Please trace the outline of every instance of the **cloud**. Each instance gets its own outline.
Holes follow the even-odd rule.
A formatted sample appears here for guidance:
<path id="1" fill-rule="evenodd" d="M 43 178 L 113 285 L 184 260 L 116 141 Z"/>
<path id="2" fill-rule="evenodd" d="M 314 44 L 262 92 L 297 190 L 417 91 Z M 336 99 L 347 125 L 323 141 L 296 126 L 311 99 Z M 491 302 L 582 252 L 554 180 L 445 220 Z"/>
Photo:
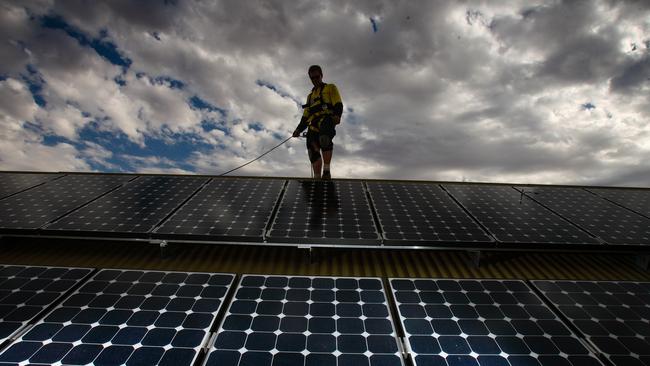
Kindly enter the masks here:
<path id="1" fill-rule="evenodd" d="M 336 139 L 333 166 L 335 177 L 428 179 L 554 183 L 586 183 L 639 184 L 643 179 L 650 143 L 648 90 L 650 85 L 648 4 L 636 1 L 579 1 L 499 2 L 410 1 L 256 2 L 165 2 L 97 1 L 91 6 L 77 0 L 4 2 L 0 16 L 0 89 L 3 127 L 2 167 L 29 166 L 15 151 L 35 150 L 60 155 L 59 161 L 73 169 L 219 173 L 248 162 L 284 140 L 297 125 L 305 98 L 311 86 L 305 72 L 310 64 L 323 65 L 325 81 L 338 85 L 346 108 Z M 234 174 L 279 176 L 310 175 L 303 139 L 293 139 L 263 158 Z"/>

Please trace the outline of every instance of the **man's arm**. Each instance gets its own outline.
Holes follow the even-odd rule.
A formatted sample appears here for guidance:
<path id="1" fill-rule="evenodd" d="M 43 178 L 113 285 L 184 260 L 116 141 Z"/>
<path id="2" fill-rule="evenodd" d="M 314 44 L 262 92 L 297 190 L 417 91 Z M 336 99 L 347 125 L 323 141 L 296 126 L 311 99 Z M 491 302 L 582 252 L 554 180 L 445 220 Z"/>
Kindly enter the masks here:
<path id="1" fill-rule="evenodd" d="M 333 106 L 333 112 L 334 116 L 333 119 L 335 124 L 338 125 L 340 122 L 343 111 L 343 107 L 342 100 L 339 93 L 338 88 L 334 84 L 330 84 L 331 88 L 330 95 L 331 103 Z"/>
<path id="2" fill-rule="evenodd" d="M 302 132 L 307 128 L 307 117 L 303 116 L 300 121 L 299 124 L 294 131 L 292 136 L 295 137 L 299 137 Z"/>

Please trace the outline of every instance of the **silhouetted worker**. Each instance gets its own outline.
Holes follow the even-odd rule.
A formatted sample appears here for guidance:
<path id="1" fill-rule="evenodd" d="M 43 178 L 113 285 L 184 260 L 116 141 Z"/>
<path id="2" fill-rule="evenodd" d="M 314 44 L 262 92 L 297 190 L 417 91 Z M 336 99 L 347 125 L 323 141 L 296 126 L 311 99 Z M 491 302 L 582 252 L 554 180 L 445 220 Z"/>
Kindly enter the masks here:
<path id="1" fill-rule="evenodd" d="M 322 171 L 322 179 L 331 179 L 330 164 L 332 156 L 333 144 L 332 140 L 336 133 L 335 128 L 340 122 L 343 109 L 343 105 L 337 87 L 333 84 L 327 84 L 322 81 L 323 75 L 321 67 L 317 65 L 311 65 L 308 70 L 308 74 L 314 86 L 307 98 L 307 103 L 303 106 L 304 112 L 299 124 L 293 133 L 293 137 L 298 137 L 302 131 L 308 128 L 306 139 L 306 143 L 315 178 L 320 180 Z M 321 162 L 321 150 L 322 152 L 322 159 L 325 162 Z"/>

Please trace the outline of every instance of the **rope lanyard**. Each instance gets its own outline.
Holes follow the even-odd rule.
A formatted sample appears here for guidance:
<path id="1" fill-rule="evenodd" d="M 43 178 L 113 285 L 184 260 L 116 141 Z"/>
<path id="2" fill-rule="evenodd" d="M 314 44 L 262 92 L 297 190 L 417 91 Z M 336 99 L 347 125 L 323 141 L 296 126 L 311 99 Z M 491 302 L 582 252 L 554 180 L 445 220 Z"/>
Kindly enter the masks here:
<path id="1" fill-rule="evenodd" d="M 258 160 L 269 153 L 282 145 L 288 141 L 293 137 L 291 135 L 290 137 L 286 139 L 279 144 L 264 153 L 256 158 L 246 163 L 219 175 L 217 176 L 223 176 L 241 168 Z"/>

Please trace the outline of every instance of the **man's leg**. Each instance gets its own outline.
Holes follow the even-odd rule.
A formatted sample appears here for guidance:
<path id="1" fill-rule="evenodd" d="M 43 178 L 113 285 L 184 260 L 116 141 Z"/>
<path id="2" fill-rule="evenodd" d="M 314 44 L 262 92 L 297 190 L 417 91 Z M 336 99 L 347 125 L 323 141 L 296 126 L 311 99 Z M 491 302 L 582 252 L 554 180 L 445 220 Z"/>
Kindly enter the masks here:
<path id="1" fill-rule="evenodd" d="M 320 179 L 321 177 L 322 160 L 320 159 L 313 163 L 312 162 L 312 167 L 315 179 Z"/>
<path id="2" fill-rule="evenodd" d="M 315 179 L 320 179 L 321 177 L 322 162 L 320 150 L 320 146 L 317 142 L 312 142 L 309 152 L 310 154 L 310 160 L 312 164 L 313 173 Z"/>

